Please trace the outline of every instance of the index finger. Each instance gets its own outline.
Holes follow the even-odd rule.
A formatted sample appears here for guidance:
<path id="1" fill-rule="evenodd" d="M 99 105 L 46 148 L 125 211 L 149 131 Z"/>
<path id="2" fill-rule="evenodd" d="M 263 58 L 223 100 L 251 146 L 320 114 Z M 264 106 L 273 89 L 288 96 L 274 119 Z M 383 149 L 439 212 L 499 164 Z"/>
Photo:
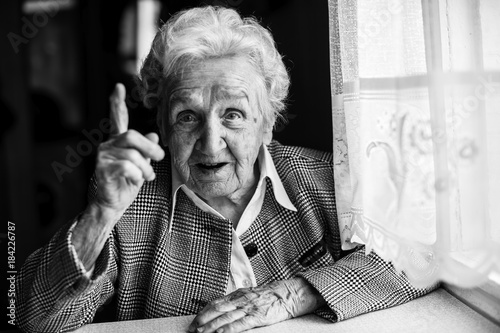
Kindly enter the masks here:
<path id="1" fill-rule="evenodd" d="M 128 111 L 125 102 L 126 93 L 124 85 L 120 83 L 117 83 L 113 92 L 110 97 L 110 107 L 111 111 L 110 113 L 111 131 L 110 135 L 115 136 L 123 133 L 128 130 L 128 124 L 129 120 Z"/>

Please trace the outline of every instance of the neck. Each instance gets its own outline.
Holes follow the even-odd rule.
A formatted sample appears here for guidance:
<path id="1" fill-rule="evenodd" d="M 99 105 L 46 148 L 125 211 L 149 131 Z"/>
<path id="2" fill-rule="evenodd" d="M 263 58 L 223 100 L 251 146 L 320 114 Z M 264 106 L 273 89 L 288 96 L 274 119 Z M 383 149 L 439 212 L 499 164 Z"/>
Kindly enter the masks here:
<path id="1" fill-rule="evenodd" d="M 257 163 L 255 163 L 253 176 L 253 180 L 246 186 L 227 196 L 206 199 L 199 197 L 203 200 L 210 206 L 220 213 L 223 216 L 228 219 L 233 223 L 233 227 L 236 228 L 241 217 L 247 206 L 251 200 L 255 192 L 259 180 L 260 172 Z"/>
<path id="2" fill-rule="evenodd" d="M 207 200 L 203 199 L 206 203 L 217 211 L 223 216 L 228 219 L 233 223 L 233 227 L 236 228 L 241 216 L 245 210 L 253 195 L 255 191 L 258 181 L 255 181 L 252 186 L 242 193 L 233 194 L 232 196 L 213 198 Z"/>

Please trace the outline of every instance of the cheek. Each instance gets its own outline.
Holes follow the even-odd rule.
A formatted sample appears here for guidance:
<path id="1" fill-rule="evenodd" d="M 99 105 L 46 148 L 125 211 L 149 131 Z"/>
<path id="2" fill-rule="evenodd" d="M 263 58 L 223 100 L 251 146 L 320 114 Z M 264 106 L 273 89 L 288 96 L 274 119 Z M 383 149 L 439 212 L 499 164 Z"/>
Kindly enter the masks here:
<path id="1" fill-rule="evenodd" d="M 186 163 L 191 155 L 195 145 L 196 139 L 194 135 L 187 133 L 173 130 L 169 136 L 168 143 L 170 150 L 172 156 L 174 160 L 180 161 L 182 163 Z"/>
<path id="2" fill-rule="evenodd" d="M 257 130 L 250 130 L 240 134 L 235 137 L 233 141 L 234 146 L 233 152 L 235 156 L 240 163 L 249 163 L 253 165 L 258 155 L 260 147 L 262 144 L 262 133 Z"/>

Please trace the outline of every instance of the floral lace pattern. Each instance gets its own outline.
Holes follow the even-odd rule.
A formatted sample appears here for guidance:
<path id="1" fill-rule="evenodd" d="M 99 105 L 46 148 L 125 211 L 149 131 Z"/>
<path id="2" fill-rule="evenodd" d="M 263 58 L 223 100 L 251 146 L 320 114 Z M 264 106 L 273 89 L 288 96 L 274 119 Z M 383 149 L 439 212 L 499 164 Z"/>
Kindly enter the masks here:
<path id="1" fill-rule="evenodd" d="M 459 40 L 458 34 L 485 35 L 478 18 L 486 21 L 488 17 L 470 17 L 470 22 L 459 29 L 456 19 L 446 17 L 448 30 L 443 32 L 432 13 L 439 12 L 438 1 L 423 9 L 421 1 L 402 1 L 330 0 L 330 69 L 332 80 L 333 151 L 336 197 L 343 248 L 350 249 L 359 244 L 365 244 L 367 253 L 372 250 L 407 274 L 415 285 L 424 286 L 443 280 L 463 287 L 478 285 L 492 272 L 500 270 L 500 209 L 496 208 L 500 198 L 500 139 L 500 75 L 471 67 L 461 73 L 451 70 L 463 63 L 463 52 L 458 52 L 458 46 L 493 48 L 490 44 L 479 45 L 466 36 Z M 469 56 L 478 63 L 484 63 L 489 57 L 478 52 Z M 498 20 L 489 19 L 488 23 L 500 27 Z M 495 70 L 500 70 L 500 57 Z M 450 2 L 445 6 L 460 6 Z M 446 8 L 453 13 L 455 8 Z"/>

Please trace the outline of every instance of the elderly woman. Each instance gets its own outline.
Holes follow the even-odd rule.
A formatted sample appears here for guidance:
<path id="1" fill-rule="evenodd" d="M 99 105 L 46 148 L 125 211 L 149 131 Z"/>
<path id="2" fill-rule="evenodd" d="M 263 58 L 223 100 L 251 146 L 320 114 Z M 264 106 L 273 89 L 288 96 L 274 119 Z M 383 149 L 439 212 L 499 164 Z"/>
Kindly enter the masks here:
<path id="1" fill-rule="evenodd" d="M 161 142 L 169 151 L 164 152 L 155 133 L 144 135 L 129 129 L 124 88 L 118 84 L 111 100 L 113 134 L 110 140 L 100 146 L 90 204 L 83 213 L 57 233 L 48 245 L 32 254 L 24 266 L 18 280 L 18 323 L 24 331 L 48 332 L 74 329 L 92 321 L 97 309 L 112 299 L 118 320 L 198 314 L 188 329 L 192 332 L 234 332 L 271 324 L 312 312 L 334 321 L 405 302 L 426 292 L 412 287 L 404 276 L 374 254 L 365 255 L 363 248 L 347 255 L 341 251 L 336 213 L 331 155 L 307 149 L 283 146 L 271 139 L 273 126 L 283 110 L 289 82 L 287 72 L 270 34 L 253 19 L 242 19 L 234 10 L 210 7 L 182 11 L 170 19 L 158 33 L 142 69 L 140 82 L 146 106 L 156 110 Z"/>

